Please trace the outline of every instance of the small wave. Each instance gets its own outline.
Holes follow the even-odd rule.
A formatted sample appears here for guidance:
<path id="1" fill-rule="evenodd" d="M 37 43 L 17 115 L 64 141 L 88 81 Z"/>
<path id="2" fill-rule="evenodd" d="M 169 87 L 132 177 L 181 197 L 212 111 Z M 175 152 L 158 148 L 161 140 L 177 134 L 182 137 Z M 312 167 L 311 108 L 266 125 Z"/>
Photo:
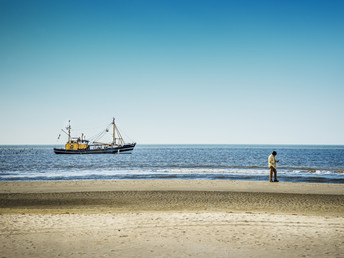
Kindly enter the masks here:
<path id="1" fill-rule="evenodd" d="M 218 176 L 214 176 L 214 178 L 219 179 L 224 179 L 229 178 L 227 176 L 223 175 L 220 176 L 219 174 Z"/>
<path id="2" fill-rule="evenodd" d="M 308 167 L 302 167 L 286 166 L 280 166 L 279 169 L 284 169 L 293 170 L 297 170 L 312 171 L 316 171 L 316 168 Z"/>
<path id="3" fill-rule="evenodd" d="M 159 177 L 168 179 L 169 178 L 177 178 L 177 175 L 160 175 Z"/>

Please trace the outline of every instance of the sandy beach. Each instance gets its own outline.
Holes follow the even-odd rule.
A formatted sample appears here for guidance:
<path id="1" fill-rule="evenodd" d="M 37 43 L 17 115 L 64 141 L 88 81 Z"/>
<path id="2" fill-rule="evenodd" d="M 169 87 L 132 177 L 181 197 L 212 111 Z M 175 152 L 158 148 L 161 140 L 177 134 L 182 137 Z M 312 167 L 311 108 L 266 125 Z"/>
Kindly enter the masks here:
<path id="1" fill-rule="evenodd" d="M 120 181 L 64 181 L 30 182 L 0 182 L 0 251 L 2 257 L 189 257 L 324 257 L 344 257 L 344 186 L 339 184 L 279 183 L 240 181 L 180 180 L 122 180 Z"/>

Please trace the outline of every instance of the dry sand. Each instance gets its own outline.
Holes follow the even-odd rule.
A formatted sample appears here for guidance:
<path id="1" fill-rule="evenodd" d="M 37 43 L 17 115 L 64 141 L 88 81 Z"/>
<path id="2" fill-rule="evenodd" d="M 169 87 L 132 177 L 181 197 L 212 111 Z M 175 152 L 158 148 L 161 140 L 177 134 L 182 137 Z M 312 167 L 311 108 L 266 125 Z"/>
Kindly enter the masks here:
<path id="1" fill-rule="evenodd" d="M 333 184 L 276 183 L 236 181 L 176 180 L 130 180 L 126 181 L 85 181 L 19 182 L 0 182 L 0 257 L 235 257 L 344 257 L 344 185 Z"/>

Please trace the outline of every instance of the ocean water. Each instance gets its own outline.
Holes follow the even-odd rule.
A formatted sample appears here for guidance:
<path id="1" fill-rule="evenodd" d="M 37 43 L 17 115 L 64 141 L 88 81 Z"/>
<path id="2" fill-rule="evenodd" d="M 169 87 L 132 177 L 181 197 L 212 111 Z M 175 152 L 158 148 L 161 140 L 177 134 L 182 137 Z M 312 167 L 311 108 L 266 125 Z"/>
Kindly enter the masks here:
<path id="1" fill-rule="evenodd" d="M 109 180 L 132 179 L 180 179 L 239 180 L 269 181 L 268 157 L 273 150 L 277 151 L 276 159 L 280 160 L 277 167 L 278 179 L 282 182 L 295 182 L 344 183 L 344 146 L 258 145 L 137 145 L 132 154 L 121 154 L 111 155 L 107 154 L 93 155 L 55 155 L 52 148 L 62 146 L 0 146 L 0 181 L 26 181 L 59 180 Z"/>

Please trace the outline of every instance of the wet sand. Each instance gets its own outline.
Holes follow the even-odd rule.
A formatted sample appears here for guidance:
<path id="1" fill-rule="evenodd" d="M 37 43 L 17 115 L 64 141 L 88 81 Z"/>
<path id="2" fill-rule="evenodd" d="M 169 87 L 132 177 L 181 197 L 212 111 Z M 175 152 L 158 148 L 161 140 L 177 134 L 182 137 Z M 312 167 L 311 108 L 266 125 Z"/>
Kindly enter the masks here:
<path id="1" fill-rule="evenodd" d="M 265 256 L 270 257 L 282 256 L 295 257 L 344 257 L 344 186 L 335 184 L 277 183 L 238 181 L 174 180 L 124 180 L 122 181 L 62 181 L 40 182 L 0 182 L 0 251 L 3 257 L 107 257 L 236 257 L 240 256 L 253 257 Z"/>

